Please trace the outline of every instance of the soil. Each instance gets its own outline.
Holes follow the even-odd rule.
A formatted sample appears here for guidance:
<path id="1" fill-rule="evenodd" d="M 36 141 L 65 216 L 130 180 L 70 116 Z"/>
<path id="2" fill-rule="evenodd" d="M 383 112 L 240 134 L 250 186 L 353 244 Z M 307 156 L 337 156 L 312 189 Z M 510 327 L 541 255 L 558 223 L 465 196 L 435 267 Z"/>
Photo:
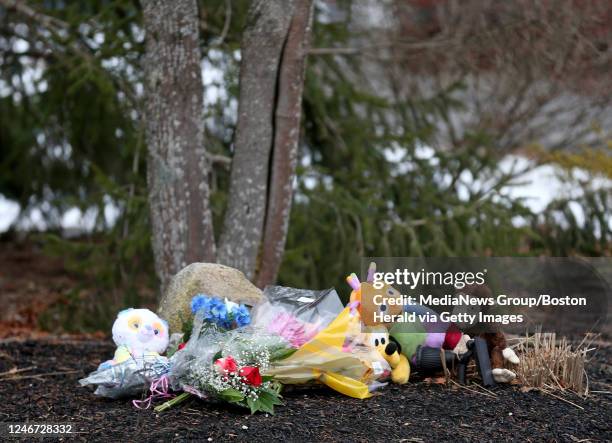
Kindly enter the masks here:
<path id="1" fill-rule="evenodd" d="M 364 401 L 348 398 L 325 388 L 297 388 L 284 393 L 285 405 L 278 407 L 274 416 L 262 414 L 251 415 L 244 409 L 192 399 L 163 413 L 135 409 L 129 400 L 110 400 L 96 397 L 90 390 L 78 386 L 78 379 L 95 369 L 100 361 L 109 358 L 114 350 L 110 342 L 98 340 L 5 340 L 0 342 L 0 422 L 36 422 L 73 423 L 75 433 L 63 440 L 92 441 L 345 441 L 402 441 L 406 442 L 437 441 L 612 441 L 610 419 L 612 415 L 612 346 L 603 344 L 596 349 L 588 368 L 591 395 L 586 399 L 570 393 L 554 393 L 576 405 L 537 391 L 525 391 L 516 386 L 505 385 L 493 389 L 494 398 L 472 384 L 469 389 L 416 381 L 403 386 L 391 385 L 379 390 L 380 394 Z M 29 367 L 27 371 L 9 374 L 5 371 Z"/>
<path id="2" fill-rule="evenodd" d="M 116 312 L 126 306 L 121 300 L 122 288 L 117 288 L 114 294 L 99 288 L 96 280 L 90 277 L 85 283 L 83 273 L 70 272 L 67 268 L 64 258 L 45 253 L 42 242 L 29 239 L 17 239 L 7 235 L 0 235 L 0 316 L 0 339 L 17 337 L 35 339 L 51 336 L 61 336 L 73 338 L 104 338 L 108 336 L 108 323 L 112 321 Z M 155 303 L 155 294 L 143 281 L 150 277 L 145 268 L 139 274 L 133 276 L 139 299 L 138 306 L 152 308 Z M 110 319 L 100 316 L 105 312 Z M 102 296 L 105 301 L 100 303 Z"/>

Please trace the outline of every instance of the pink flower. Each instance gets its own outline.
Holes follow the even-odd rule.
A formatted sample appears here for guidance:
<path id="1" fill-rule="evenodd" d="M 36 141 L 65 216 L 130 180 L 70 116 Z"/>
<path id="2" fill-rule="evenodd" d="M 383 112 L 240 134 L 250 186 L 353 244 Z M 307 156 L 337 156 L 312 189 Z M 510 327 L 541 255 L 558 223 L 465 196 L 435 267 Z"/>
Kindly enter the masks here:
<path id="1" fill-rule="evenodd" d="M 236 372 L 238 368 L 236 361 L 230 356 L 218 359 L 214 363 L 219 371 L 220 372 L 225 374 L 230 373 Z"/>
<path id="2" fill-rule="evenodd" d="M 262 384 L 262 378 L 257 367 L 246 366 L 241 369 L 240 373 L 245 383 L 257 387 Z"/>
<path id="3" fill-rule="evenodd" d="M 315 326 L 313 327 L 302 322 L 290 313 L 282 312 L 277 315 L 274 319 L 267 327 L 268 332 L 281 336 L 285 339 L 294 347 L 298 348 L 315 336 L 319 329 Z"/>

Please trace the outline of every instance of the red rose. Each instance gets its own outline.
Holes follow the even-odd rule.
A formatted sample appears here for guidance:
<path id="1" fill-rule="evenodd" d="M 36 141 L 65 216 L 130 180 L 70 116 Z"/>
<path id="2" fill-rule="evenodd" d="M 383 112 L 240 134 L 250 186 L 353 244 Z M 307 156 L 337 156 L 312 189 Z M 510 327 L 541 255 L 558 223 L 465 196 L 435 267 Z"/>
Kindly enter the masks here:
<path id="1" fill-rule="evenodd" d="M 214 363 L 220 371 L 220 372 L 225 373 L 232 373 L 237 371 L 237 364 L 235 360 L 230 356 L 227 357 L 218 359 Z"/>
<path id="2" fill-rule="evenodd" d="M 240 370 L 240 374 L 242 377 L 244 382 L 250 385 L 257 387 L 262 384 L 262 378 L 257 367 L 246 366 L 248 367 L 244 367 Z"/>
<path id="3" fill-rule="evenodd" d="M 182 350 L 186 345 L 186 343 L 182 342 L 184 343 L 180 343 L 178 346 L 178 350 Z"/>

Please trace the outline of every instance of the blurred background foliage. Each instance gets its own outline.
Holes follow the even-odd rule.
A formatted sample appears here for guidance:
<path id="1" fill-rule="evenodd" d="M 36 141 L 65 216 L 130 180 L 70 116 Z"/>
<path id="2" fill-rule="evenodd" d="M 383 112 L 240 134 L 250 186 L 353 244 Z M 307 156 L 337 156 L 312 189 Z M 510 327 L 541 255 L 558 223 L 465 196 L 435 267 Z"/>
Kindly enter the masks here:
<path id="1" fill-rule="evenodd" d="M 439 130 L 454 125 L 456 115 L 471 112 L 464 100 L 470 74 L 468 70 L 443 85 L 434 85 L 425 92 L 405 94 L 391 68 L 399 69 L 400 78 L 412 75 L 399 62 L 321 51 L 309 56 L 303 104 L 303 135 L 287 246 L 279 277 L 279 284 L 309 288 L 338 287 L 344 294 L 344 276 L 359 269 L 362 256 L 588 255 L 607 256 L 611 254 L 612 217 L 610 188 L 612 148 L 605 128 L 593 129 L 604 142 L 552 150 L 538 145 L 538 139 L 524 139 L 514 162 L 498 145 L 498 133 L 482 125 L 463 128 L 461 135 L 444 142 Z M 51 255 L 62 257 L 68 270 L 78 276 L 80 283 L 41 319 L 45 327 L 87 331 L 105 325 L 120 306 L 154 303 L 157 293 L 150 242 L 146 189 L 146 155 L 141 118 L 143 33 L 139 3 L 126 0 L 34 0 L 26 2 L 39 16 L 28 17 L 5 10 L 0 15 L 0 194 L 21 205 L 19 220 L 4 237 L 14 239 L 19 223 L 38 211 L 46 230 L 27 234 Z M 205 111 L 207 148 L 213 163 L 211 182 L 215 229 L 220 227 L 225 205 L 237 105 L 240 42 L 248 1 L 201 0 L 203 74 L 206 85 Z M 368 41 L 368 35 L 353 17 L 356 1 L 316 2 L 313 48 L 343 48 Z M 544 164 L 558 164 L 564 180 L 577 190 L 571 197 L 559 196 L 538 213 L 508 190 L 520 183 L 524 172 Z M 92 229 L 77 233 L 61 230 L 62 214 L 75 207 L 94 218 Z"/>

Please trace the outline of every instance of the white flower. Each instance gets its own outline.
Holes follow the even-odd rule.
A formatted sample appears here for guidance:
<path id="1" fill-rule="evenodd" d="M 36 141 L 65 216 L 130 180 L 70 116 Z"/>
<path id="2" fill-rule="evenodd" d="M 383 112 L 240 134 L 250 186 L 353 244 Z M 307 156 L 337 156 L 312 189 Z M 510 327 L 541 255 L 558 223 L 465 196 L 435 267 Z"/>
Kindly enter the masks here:
<path id="1" fill-rule="evenodd" d="M 230 312 L 234 310 L 234 308 L 238 308 L 240 306 L 236 303 L 231 301 L 226 298 L 225 299 L 225 304 L 228 312 Z"/>

